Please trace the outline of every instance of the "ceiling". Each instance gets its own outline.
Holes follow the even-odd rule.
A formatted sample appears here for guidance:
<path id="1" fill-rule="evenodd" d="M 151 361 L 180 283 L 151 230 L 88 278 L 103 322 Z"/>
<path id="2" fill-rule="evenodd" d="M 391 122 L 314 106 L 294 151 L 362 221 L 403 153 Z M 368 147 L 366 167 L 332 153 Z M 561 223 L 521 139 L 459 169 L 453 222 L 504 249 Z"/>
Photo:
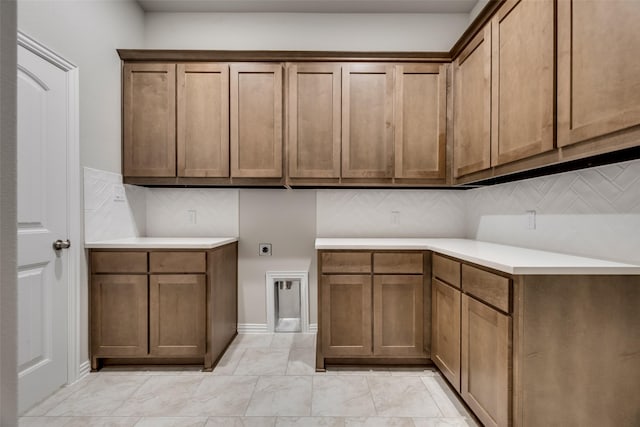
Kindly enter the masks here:
<path id="1" fill-rule="evenodd" d="M 137 0 L 145 12 L 212 12 L 225 13 L 232 12 L 275 13 L 469 13 L 479 0 Z"/>

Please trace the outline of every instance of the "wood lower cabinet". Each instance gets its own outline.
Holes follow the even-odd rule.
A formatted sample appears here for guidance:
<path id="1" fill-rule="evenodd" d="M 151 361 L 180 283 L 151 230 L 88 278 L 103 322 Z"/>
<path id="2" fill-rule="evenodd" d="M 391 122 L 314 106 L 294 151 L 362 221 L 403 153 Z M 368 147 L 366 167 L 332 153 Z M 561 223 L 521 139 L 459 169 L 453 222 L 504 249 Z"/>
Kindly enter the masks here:
<path id="1" fill-rule="evenodd" d="M 282 138 L 283 84 L 283 72 L 281 64 L 248 64 L 231 64 L 230 69 L 230 76 L 231 176 L 242 178 L 282 178 L 282 160 L 283 142 Z"/>
<path id="2" fill-rule="evenodd" d="M 462 294 L 461 339 L 461 396 L 485 426 L 506 426 L 510 424 L 510 401 L 511 338 L 511 318 L 468 296 Z"/>
<path id="3" fill-rule="evenodd" d="M 322 322 L 322 345 L 324 354 L 328 357 L 351 356 L 367 356 L 372 354 L 372 320 L 373 316 L 371 299 L 372 285 L 370 275 L 322 275 L 322 282 Z"/>
<path id="4" fill-rule="evenodd" d="M 205 353 L 206 333 L 206 276 L 202 274 L 191 274 L 169 275 L 152 274 L 149 279 L 149 353 L 153 356 L 188 356 L 197 357 Z"/>
<path id="5" fill-rule="evenodd" d="M 423 275 L 375 275 L 373 290 L 373 311 L 374 315 L 373 332 L 374 354 L 382 356 L 386 355 L 395 356 L 422 356 L 424 352 L 423 345 Z"/>
<path id="6" fill-rule="evenodd" d="M 148 339 L 147 335 L 148 327 L 148 291 L 146 275 L 94 274 L 91 278 L 91 351 L 93 355 L 108 354 L 115 357 L 145 356 L 148 352 Z"/>
<path id="7" fill-rule="evenodd" d="M 461 342 L 460 338 L 461 306 L 461 292 L 439 280 L 434 278 L 432 285 L 432 338 L 431 359 L 455 389 L 460 393 L 460 350 Z"/>
<path id="8" fill-rule="evenodd" d="M 427 363 L 430 349 L 430 332 L 431 328 L 430 303 L 431 292 L 429 283 L 425 281 L 425 253 L 421 251 L 319 251 L 318 256 L 320 277 L 318 305 L 319 321 L 317 365 L 318 369 L 324 369 L 325 357 L 332 363 Z"/>
<path id="9" fill-rule="evenodd" d="M 106 360 L 110 363 L 143 364 L 159 360 L 163 363 L 202 363 L 205 370 L 210 370 L 237 333 L 237 242 L 208 250 L 91 250 L 90 320 L 91 328 L 90 344 L 92 369 L 97 370 Z"/>
<path id="10" fill-rule="evenodd" d="M 558 120 L 557 137 L 559 146 L 563 147 L 608 135 L 640 125 L 640 62 L 634 52 L 640 51 L 640 33 L 637 26 L 640 19 L 640 2 L 621 0 L 603 2 L 593 1 L 566 0 L 557 2 L 558 26 Z M 586 149 L 595 152 L 606 150 L 618 142 L 637 145 L 637 134 L 630 139 L 605 141 Z"/>

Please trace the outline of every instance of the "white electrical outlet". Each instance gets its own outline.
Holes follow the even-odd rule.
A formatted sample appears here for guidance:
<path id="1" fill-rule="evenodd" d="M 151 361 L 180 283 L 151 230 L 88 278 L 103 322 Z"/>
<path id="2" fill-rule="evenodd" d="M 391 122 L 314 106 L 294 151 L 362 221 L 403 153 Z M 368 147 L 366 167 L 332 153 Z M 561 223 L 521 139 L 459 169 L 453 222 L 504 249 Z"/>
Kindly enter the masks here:
<path id="1" fill-rule="evenodd" d="M 115 184 L 114 183 L 112 193 L 113 191 L 113 200 L 116 201 L 125 201 L 125 190 L 123 185 L 119 184 Z"/>
<path id="2" fill-rule="evenodd" d="M 391 214 L 391 225 L 395 226 L 399 226 L 400 224 L 400 211 L 392 211 Z"/>
<path id="3" fill-rule="evenodd" d="M 187 210 L 187 218 L 188 224 L 193 224 L 191 225 L 197 224 L 197 211 L 195 210 Z"/>
<path id="4" fill-rule="evenodd" d="M 269 243 L 260 243 L 259 246 L 259 256 L 271 256 L 272 254 L 272 245 Z"/>
<path id="5" fill-rule="evenodd" d="M 527 229 L 533 230 L 536 229 L 536 211 L 534 210 L 528 210 L 527 212 L 526 210 L 527 224 Z"/>

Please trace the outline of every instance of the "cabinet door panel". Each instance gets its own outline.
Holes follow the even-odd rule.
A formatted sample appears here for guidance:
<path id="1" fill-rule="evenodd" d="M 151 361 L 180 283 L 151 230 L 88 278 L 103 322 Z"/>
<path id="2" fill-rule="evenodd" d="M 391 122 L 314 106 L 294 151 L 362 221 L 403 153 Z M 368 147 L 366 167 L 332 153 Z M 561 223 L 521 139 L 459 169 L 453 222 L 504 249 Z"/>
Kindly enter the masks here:
<path id="1" fill-rule="evenodd" d="M 92 357 L 101 356 L 111 357 L 144 356 L 148 351 L 147 294 L 147 275 L 107 275 L 97 274 L 91 277 L 91 339 Z"/>
<path id="2" fill-rule="evenodd" d="M 176 177 L 176 172 L 176 123 L 175 114 L 176 102 L 175 79 L 175 64 L 126 63 L 123 69 L 123 176 L 160 177 Z"/>
<path id="3" fill-rule="evenodd" d="M 640 33 L 637 28 L 640 17 L 640 2 L 619 0 L 607 2 L 566 0 L 558 2 L 558 146 L 564 146 L 594 138 L 634 126 L 640 125 L 640 63 L 636 54 L 640 49 Z"/>
<path id="4" fill-rule="evenodd" d="M 345 356 L 367 356 L 372 354 L 372 288 L 370 275 L 322 275 L 322 340 L 324 357 Z"/>
<path id="5" fill-rule="evenodd" d="M 228 65 L 222 64 L 195 64 L 177 64 L 177 109 L 178 113 L 177 132 L 178 176 L 187 177 L 229 177 L 229 76 Z"/>
<path id="6" fill-rule="evenodd" d="M 201 356 L 205 354 L 206 308 L 206 282 L 204 274 L 184 274 L 182 275 L 151 275 L 149 291 L 149 330 L 150 354 L 154 356 Z"/>
<path id="7" fill-rule="evenodd" d="M 510 388 L 511 334 L 511 319 L 495 310 L 462 294 L 461 355 L 461 394 L 465 401 L 485 426 L 508 426 L 511 413 L 509 392 Z"/>
<path id="8" fill-rule="evenodd" d="M 340 174 L 341 90 L 341 76 L 340 66 L 335 64 L 291 64 L 288 71 L 289 97 L 289 176 L 296 178 L 338 178 Z"/>
<path id="9" fill-rule="evenodd" d="M 382 356 L 423 356 L 423 275 L 375 275 L 374 280 L 374 354 Z"/>
<path id="10" fill-rule="evenodd" d="M 421 64 L 396 66 L 395 147 L 395 178 L 445 178 L 446 118 L 446 79 L 445 66 L 440 64 Z"/>
<path id="11" fill-rule="evenodd" d="M 460 393 L 460 328 L 461 306 L 461 292 L 434 278 L 432 285 L 432 360 L 455 389 Z"/>
<path id="12" fill-rule="evenodd" d="M 492 166 L 506 163 L 551 150 L 554 146 L 554 0 L 542 0 L 530 1 L 522 0 L 507 2 L 493 19 L 492 26 L 492 62 L 492 92 Z"/>
<path id="13" fill-rule="evenodd" d="M 343 75 L 342 108 L 342 178 L 391 178 L 393 174 L 393 134 L 392 130 L 393 110 L 393 69 L 392 65 L 350 64 L 344 64 L 342 70 Z"/>
<path id="14" fill-rule="evenodd" d="M 238 64 L 230 66 L 231 92 L 231 177 L 268 178 L 278 178 L 282 176 L 282 66 L 278 64 Z"/>
<path id="15" fill-rule="evenodd" d="M 487 24 L 484 30 L 480 33 L 476 37 L 455 62 L 454 69 L 454 176 L 458 177 L 478 171 L 490 168 L 491 143 L 491 25 Z"/>

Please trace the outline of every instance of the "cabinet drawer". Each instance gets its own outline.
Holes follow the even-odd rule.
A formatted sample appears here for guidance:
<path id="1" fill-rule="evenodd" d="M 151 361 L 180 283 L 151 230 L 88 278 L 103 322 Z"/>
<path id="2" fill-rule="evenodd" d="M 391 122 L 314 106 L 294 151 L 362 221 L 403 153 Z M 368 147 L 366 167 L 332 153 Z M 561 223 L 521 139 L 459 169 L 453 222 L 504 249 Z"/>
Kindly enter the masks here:
<path id="1" fill-rule="evenodd" d="M 322 273 L 371 273 L 371 252 L 322 252 Z"/>
<path id="2" fill-rule="evenodd" d="M 392 253 L 374 253 L 373 258 L 374 273 L 407 274 L 423 274 L 423 256 L 422 252 L 394 252 Z"/>
<path id="3" fill-rule="evenodd" d="M 435 254 L 433 254 L 432 265 L 433 276 L 455 287 L 460 288 L 460 262 Z"/>
<path id="4" fill-rule="evenodd" d="M 147 273 L 147 252 L 108 252 L 92 251 L 91 260 L 91 267 L 92 273 Z"/>
<path id="5" fill-rule="evenodd" d="M 206 272 L 206 256 L 205 252 L 166 252 L 151 252 L 149 257 L 150 271 L 156 273 L 202 273 Z"/>
<path id="6" fill-rule="evenodd" d="M 510 312 L 509 295 L 509 291 L 510 279 L 467 265 L 462 265 L 462 289 L 466 292 L 491 305 L 492 305 L 505 312 Z"/>

